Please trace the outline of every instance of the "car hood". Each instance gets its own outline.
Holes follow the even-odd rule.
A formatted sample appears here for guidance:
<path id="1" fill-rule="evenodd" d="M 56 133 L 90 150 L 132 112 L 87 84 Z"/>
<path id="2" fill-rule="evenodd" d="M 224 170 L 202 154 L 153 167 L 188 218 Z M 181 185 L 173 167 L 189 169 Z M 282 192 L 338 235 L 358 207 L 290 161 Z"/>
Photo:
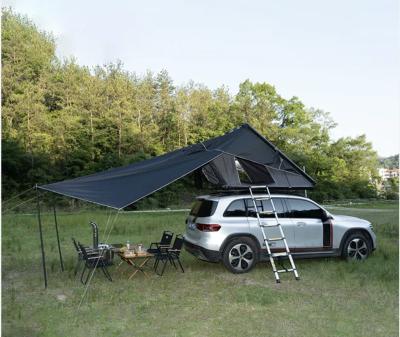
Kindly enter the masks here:
<path id="1" fill-rule="evenodd" d="M 367 225 L 371 224 L 370 223 L 369 221 L 355 217 L 346 215 L 340 215 L 332 214 L 332 217 L 333 215 L 335 221 L 343 223 L 352 223 L 352 224 L 356 223 L 360 225 L 362 224 Z"/>

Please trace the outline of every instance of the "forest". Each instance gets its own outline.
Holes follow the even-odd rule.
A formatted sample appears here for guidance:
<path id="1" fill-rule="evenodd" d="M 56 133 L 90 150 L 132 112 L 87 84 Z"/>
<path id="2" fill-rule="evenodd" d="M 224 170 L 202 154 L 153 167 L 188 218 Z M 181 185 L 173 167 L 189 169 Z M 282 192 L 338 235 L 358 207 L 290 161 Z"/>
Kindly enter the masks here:
<path id="1" fill-rule="evenodd" d="M 204 85 L 193 81 L 183 84 L 175 84 L 166 70 L 156 73 L 149 71 L 141 75 L 126 69 L 120 61 L 90 68 L 80 65 L 73 59 L 61 59 L 55 55 L 56 42 L 51 33 L 40 30 L 31 20 L 8 9 L 2 9 L 2 197 L 6 199 L 34 185 L 71 178 L 130 163 L 157 155 L 222 134 L 244 123 L 249 123 L 284 152 L 317 181 L 316 189 L 308 194 L 316 200 L 377 197 L 379 178 L 377 174 L 378 156 L 364 135 L 333 140 L 329 133 L 336 125 L 328 113 L 319 109 L 306 107 L 298 97 L 283 98 L 272 84 L 243 80 L 235 95 L 224 86 L 211 89 Z M 156 206 L 164 206 L 178 197 L 177 187 L 172 186 L 164 192 L 158 193 L 153 200 Z M 179 183 L 179 190 L 191 190 L 193 184 L 187 179 Z"/>

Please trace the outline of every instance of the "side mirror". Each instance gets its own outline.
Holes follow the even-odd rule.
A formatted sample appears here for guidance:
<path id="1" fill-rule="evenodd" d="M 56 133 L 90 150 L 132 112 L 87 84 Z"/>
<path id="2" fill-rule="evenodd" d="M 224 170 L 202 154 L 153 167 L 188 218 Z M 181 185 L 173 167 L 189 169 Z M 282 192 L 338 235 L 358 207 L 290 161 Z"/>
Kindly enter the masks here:
<path id="1" fill-rule="evenodd" d="M 333 219 L 332 215 L 327 212 L 328 211 L 323 210 L 322 215 L 322 221 L 325 221 Z"/>

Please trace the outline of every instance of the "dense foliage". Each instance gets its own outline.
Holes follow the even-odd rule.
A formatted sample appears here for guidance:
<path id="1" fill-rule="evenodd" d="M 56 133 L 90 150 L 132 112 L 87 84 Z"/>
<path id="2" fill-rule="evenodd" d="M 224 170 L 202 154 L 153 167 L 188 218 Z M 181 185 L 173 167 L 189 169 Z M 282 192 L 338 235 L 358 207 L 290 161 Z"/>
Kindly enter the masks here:
<path id="1" fill-rule="evenodd" d="M 384 158 L 380 158 L 379 161 L 380 165 L 385 168 L 390 169 L 394 169 L 399 168 L 399 154 L 391 156 Z"/>
<path id="2" fill-rule="evenodd" d="M 376 193 L 376 169 L 378 162 L 376 153 L 364 135 L 354 138 L 342 138 L 336 141 L 330 139 L 329 132 L 335 125 L 327 113 L 316 109 L 307 109 L 297 96 L 289 99 L 282 98 L 273 86 L 267 83 L 253 83 L 247 80 L 240 84 L 238 93 L 232 96 L 225 86 L 212 90 L 203 85 L 192 82 L 176 87 L 166 71 L 139 76 L 124 69 L 122 63 L 113 63 L 91 69 L 79 65 L 73 60 L 60 60 L 55 55 L 55 42 L 51 35 L 41 31 L 28 19 L 9 10 L 2 11 L 2 131 L 3 199 L 37 183 L 42 183 L 74 177 L 139 160 L 156 155 L 221 134 L 245 122 L 249 123 L 291 157 L 300 167 L 304 166 L 309 174 L 315 178 L 318 184 L 312 196 L 318 200 L 340 198 L 373 197 Z"/>
<path id="3" fill-rule="evenodd" d="M 393 177 L 383 181 L 380 190 L 380 195 L 387 199 L 399 199 L 399 177 Z M 391 156 L 384 158 L 379 158 L 379 163 L 381 167 L 392 170 L 395 169 L 399 169 L 399 154 Z"/>

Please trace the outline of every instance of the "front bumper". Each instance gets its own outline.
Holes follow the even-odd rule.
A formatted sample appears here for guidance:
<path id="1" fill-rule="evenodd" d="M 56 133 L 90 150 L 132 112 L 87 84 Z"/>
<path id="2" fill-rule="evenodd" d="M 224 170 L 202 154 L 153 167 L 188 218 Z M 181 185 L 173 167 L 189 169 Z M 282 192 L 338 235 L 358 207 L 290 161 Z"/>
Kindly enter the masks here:
<path id="1" fill-rule="evenodd" d="M 186 240 L 184 242 L 184 246 L 185 250 L 189 252 L 189 253 L 202 260 L 212 262 L 217 262 L 221 260 L 221 255 L 219 251 L 217 251 L 209 250 L 200 246 L 194 244 Z"/>

